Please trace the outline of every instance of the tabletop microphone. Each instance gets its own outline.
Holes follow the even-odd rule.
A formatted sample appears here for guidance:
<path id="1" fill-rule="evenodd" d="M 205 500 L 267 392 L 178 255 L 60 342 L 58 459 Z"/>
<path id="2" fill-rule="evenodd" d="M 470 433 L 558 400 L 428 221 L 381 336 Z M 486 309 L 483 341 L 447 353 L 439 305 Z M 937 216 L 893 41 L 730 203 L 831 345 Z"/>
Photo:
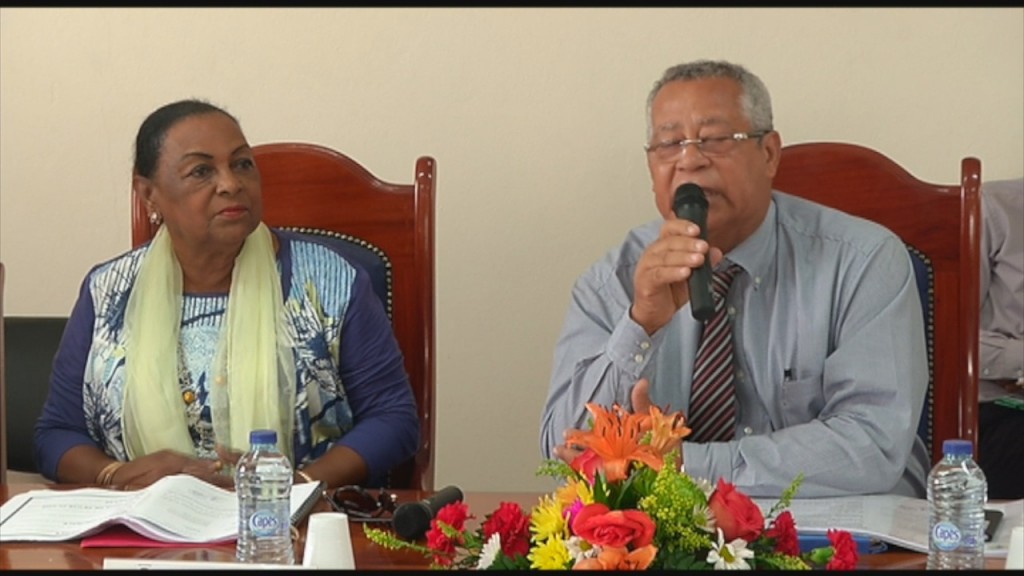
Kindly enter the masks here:
<path id="1" fill-rule="evenodd" d="M 694 183 L 689 182 L 681 185 L 676 189 L 673 200 L 673 211 L 678 218 L 687 220 L 697 225 L 700 229 L 700 238 L 707 241 L 706 228 L 706 222 L 708 207 L 708 203 L 703 190 L 700 186 Z M 698 268 L 692 268 L 688 284 L 691 310 L 692 315 L 696 320 L 704 322 L 711 318 L 715 309 L 711 294 L 712 271 L 710 261 L 710 252 L 705 257 L 704 263 Z"/>
<path id="2" fill-rule="evenodd" d="M 451 485 L 443 488 L 422 501 L 402 504 L 395 510 L 392 520 L 392 526 L 395 532 L 402 538 L 406 540 L 416 540 L 423 536 L 430 527 L 431 522 L 441 508 L 451 503 L 463 500 L 463 493 L 459 487 Z"/>

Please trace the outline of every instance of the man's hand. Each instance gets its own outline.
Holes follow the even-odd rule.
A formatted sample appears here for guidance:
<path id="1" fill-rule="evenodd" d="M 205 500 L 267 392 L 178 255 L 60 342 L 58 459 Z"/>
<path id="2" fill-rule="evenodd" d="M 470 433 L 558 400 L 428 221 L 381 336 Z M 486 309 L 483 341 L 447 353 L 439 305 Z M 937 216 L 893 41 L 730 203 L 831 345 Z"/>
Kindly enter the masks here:
<path id="1" fill-rule="evenodd" d="M 555 456 L 563 461 L 567 464 L 571 464 L 573 460 L 583 452 L 582 446 L 574 445 L 570 445 L 567 441 L 562 444 L 555 446 L 553 452 Z M 568 439 L 574 433 L 579 432 L 579 429 L 567 429 L 564 433 L 564 438 Z"/>
<path id="2" fill-rule="evenodd" d="M 633 413 L 647 413 L 652 405 L 649 394 L 649 381 L 645 378 L 640 378 L 634 385 L 631 391 L 631 404 Z"/>
<path id="3" fill-rule="evenodd" d="M 723 256 L 720 249 L 710 247 L 708 242 L 699 238 L 699 228 L 689 221 L 680 219 L 667 219 L 663 224 L 658 238 L 647 247 L 639 260 L 634 277 L 634 299 L 630 311 L 631 318 L 641 326 L 649 336 L 669 322 L 675 313 L 689 301 L 687 281 L 692 274 L 692 269 L 702 266 L 706 258 L 711 258 L 711 264 L 715 265 Z"/>

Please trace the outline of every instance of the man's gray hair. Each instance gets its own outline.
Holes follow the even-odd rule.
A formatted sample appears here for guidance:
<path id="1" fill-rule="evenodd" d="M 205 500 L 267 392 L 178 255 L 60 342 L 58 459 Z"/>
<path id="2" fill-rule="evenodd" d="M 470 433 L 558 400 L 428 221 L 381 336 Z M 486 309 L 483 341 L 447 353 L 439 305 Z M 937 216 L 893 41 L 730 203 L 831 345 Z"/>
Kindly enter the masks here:
<path id="1" fill-rule="evenodd" d="M 773 116 L 769 91 L 761 79 L 741 65 L 725 61 L 699 60 L 669 67 L 654 85 L 647 98 L 648 140 L 653 136 L 652 105 L 657 94 L 668 82 L 694 80 L 709 78 L 729 78 L 739 83 L 741 87 L 740 107 L 750 123 L 752 131 L 764 131 L 773 130 Z"/>

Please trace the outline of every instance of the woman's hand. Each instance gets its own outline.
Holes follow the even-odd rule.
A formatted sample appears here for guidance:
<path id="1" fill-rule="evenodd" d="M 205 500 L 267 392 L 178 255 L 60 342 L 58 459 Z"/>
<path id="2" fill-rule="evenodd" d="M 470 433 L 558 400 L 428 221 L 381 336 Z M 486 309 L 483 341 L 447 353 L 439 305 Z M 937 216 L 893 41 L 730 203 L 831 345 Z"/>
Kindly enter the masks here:
<path id="1" fill-rule="evenodd" d="M 223 487 L 233 487 L 233 477 L 222 472 L 226 465 L 220 460 L 200 459 L 170 450 L 163 450 L 134 459 L 126 463 L 117 470 L 113 476 L 111 484 L 115 487 L 130 490 L 143 488 L 166 476 L 182 473 L 188 474 L 215 485 Z"/>
<path id="2" fill-rule="evenodd" d="M 183 467 L 180 472 L 194 476 L 204 481 L 218 486 L 224 488 L 234 488 L 233 468 L 226 464 L 221 459 L 213 460 L 205 459 L 189 458 L 187 463 Z"/>
<path id="3" fill-rule="evenodd" d="M 233 470 L 237 465 L 239 459 L 243 456 L 243 452 L 233 451 L 219 444 L 215 447 L 219 460 L 223 463 L 226 468 Z"/>
<path id="4" fill-rule="evenodd" d="M 207 482 L 225 488 L 234 488 L 234 470 L 242 453 L 229 450 L 218 444 L 215 448 L 219 458 L 212 460 L 190 458 L 181 471 L 183 473 L 189 474 Z"/>

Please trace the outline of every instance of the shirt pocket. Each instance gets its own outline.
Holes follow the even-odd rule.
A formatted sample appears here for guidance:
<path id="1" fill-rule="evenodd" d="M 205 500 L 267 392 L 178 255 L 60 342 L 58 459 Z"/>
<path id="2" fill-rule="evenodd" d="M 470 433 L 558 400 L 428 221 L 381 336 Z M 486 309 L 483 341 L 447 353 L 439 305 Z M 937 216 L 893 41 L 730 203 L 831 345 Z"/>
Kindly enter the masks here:
<path id="1" fill-rule="evenodd" d="M 808 422 L 816 418 L 824 406 L 825 402 L 822 385 L 822 374 L 816 374 L 811 376 L 788 380 L 783 382 L 782 391 L 780 398 L 781 410 L 783 416 L 784 428 Z"/>

